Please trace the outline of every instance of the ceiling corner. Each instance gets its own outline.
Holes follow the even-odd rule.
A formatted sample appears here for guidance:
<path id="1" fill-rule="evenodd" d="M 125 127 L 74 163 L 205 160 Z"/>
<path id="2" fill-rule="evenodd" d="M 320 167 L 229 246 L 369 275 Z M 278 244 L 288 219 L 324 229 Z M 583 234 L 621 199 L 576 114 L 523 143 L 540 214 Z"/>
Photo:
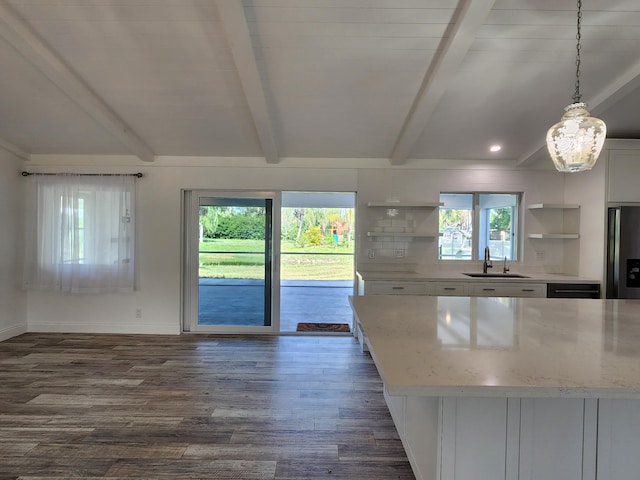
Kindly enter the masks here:
<path id="1" fill-rule="evenodd" d="M 10 45 L 50 81 L 54 84 L 98 123 L 128 148 L 134 154 L 144 161 L 154 161 L 154 154 L 148 146 L 112 109 L 103 99 L 99 96 L 38 36 L 31 30 L 27 24 L 12 11 L 8 5 L 0 2 L 0 37 L 4 38 Z"/>
<path id="2" fill-rule="evenodd" d="M 22 148 L 15 145 L 1 138 L 0 139 L 0 148 L 1 148 L 25 160 L 31 160 L 30 153 Z"/>

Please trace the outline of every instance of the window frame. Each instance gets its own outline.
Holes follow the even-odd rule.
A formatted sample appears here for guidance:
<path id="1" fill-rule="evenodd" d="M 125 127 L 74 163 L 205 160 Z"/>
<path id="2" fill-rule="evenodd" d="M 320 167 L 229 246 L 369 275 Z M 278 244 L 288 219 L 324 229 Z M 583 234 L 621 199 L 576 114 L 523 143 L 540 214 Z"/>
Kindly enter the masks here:
<path id="1" fill-rule="evenodd" d="M 511 258 L 506 261 L 515 262 L 520 261 L 521 224 L 520 220 L 523 200 L 523 192 L 517 192 L 509 191 L 505 192 L 485 191 L 441 191 L 439 199 L 442 203 L 442 195 L 472 195 L 472 205 L 471 209 L 472 215 L 471 223 L 472 227 L 471 246 L 471 258 L 460 259 L 450 258 L 442 258 L 440 255 L 440 247 L 437 248 L 438 261 L 446 263 L 455 262 L 477 262 L 483 260 L 483 255 L 480 253 L 490 240 L 490 234 L 489 219 L 483 220 L 481 214 L 482 210 L 489 210 L 481 208 L 481 197 L 487 195 L 514 195 L 516 198 L 516 205 L 512 206 L 511 231 Z M 501 258 L 493 255 L 491 251 L 491 260 L 501 260 L 505 257 Z M 441 236 L 440 227 L 438 227 L 438 239 Z M 440 206 L 439 211 L 444 208 Z"/>
<path id="2" fill-rule="evenodd" d="M 26 251 L 23 283 L 24 289 L 73 293 L 129 293 L 135 290 L 136 244 L 135 201 L 136 195 L 135 178 L 131 175 L 88 175 L 76 174 L 36 175 L 31 179 L 28 198 Z"/>

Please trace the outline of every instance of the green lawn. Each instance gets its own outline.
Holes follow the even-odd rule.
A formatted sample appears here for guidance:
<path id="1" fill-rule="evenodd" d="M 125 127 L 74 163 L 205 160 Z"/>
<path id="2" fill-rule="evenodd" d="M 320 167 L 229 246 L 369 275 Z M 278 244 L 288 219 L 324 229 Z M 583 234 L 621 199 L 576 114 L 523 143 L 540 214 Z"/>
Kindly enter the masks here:
<path id="1" fill-rule="evenodd" d="M 281 267 L 281 278 L 286 280 L 303 279 L 350 280 L 354 276 L 353 249 L 342 246 L 299 247 L 289 242 L 283 242 L 282 246 Z M 200 277 L 215 278 L 264 278 L 263 254 L 258 253 L 254 254 L 250 252 L 261 252 L 264 248 L 264 242 L 260 240 L 233 240 L 222 239 L 211 242 L 200 243 Z"/>

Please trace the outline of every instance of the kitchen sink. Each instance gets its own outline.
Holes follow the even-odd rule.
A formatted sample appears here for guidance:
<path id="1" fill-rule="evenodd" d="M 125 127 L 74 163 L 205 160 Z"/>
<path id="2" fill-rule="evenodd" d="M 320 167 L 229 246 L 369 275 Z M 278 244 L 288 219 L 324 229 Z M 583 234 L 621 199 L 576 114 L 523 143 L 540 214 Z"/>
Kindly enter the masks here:
<path id="1" fill-rule="evenodd" d="M 519 274 L 503 273 L 462 273 L 465 275 L 470 277 L 491 278 L 531 278 L 524 275 Z"/>

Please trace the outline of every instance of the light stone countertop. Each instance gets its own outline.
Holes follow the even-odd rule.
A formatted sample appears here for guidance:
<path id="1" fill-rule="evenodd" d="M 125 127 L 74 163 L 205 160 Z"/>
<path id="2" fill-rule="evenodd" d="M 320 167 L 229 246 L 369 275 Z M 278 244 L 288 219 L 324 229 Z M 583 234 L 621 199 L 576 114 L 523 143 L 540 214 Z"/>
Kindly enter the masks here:
<path id="1" fill-rule="evenodd" d="M 479 273 L 475 267 L 470 267 L 466 269 L 461 268 L 460 272 L 416 272 L 394 271 L 374 271 L 358 270 L 358 275 L 365 281 L 411 281 L 418 282 L 422 281 L 447 282 L 459 281 L 470 282 L 505 282 L 503 281 L 522 283 L 591 283 L 596 284 L 601 282 L 596 280 L 567 275 L 542 273 L 530 273 L 513 271 L 509 273 L 520 273 L 526 277 L 483 277 L 485 278 L 467 276 L 462 272 L 475 273 Z"/>
<path id="2" fill-rule="evenodd" d="M 441 297 L 381 295 L 350 297 L 350 301 L 383 381 L 390 395 L 515 397 L 640 398 L 640 300 L 550 299 L 540 298 Z"/>

